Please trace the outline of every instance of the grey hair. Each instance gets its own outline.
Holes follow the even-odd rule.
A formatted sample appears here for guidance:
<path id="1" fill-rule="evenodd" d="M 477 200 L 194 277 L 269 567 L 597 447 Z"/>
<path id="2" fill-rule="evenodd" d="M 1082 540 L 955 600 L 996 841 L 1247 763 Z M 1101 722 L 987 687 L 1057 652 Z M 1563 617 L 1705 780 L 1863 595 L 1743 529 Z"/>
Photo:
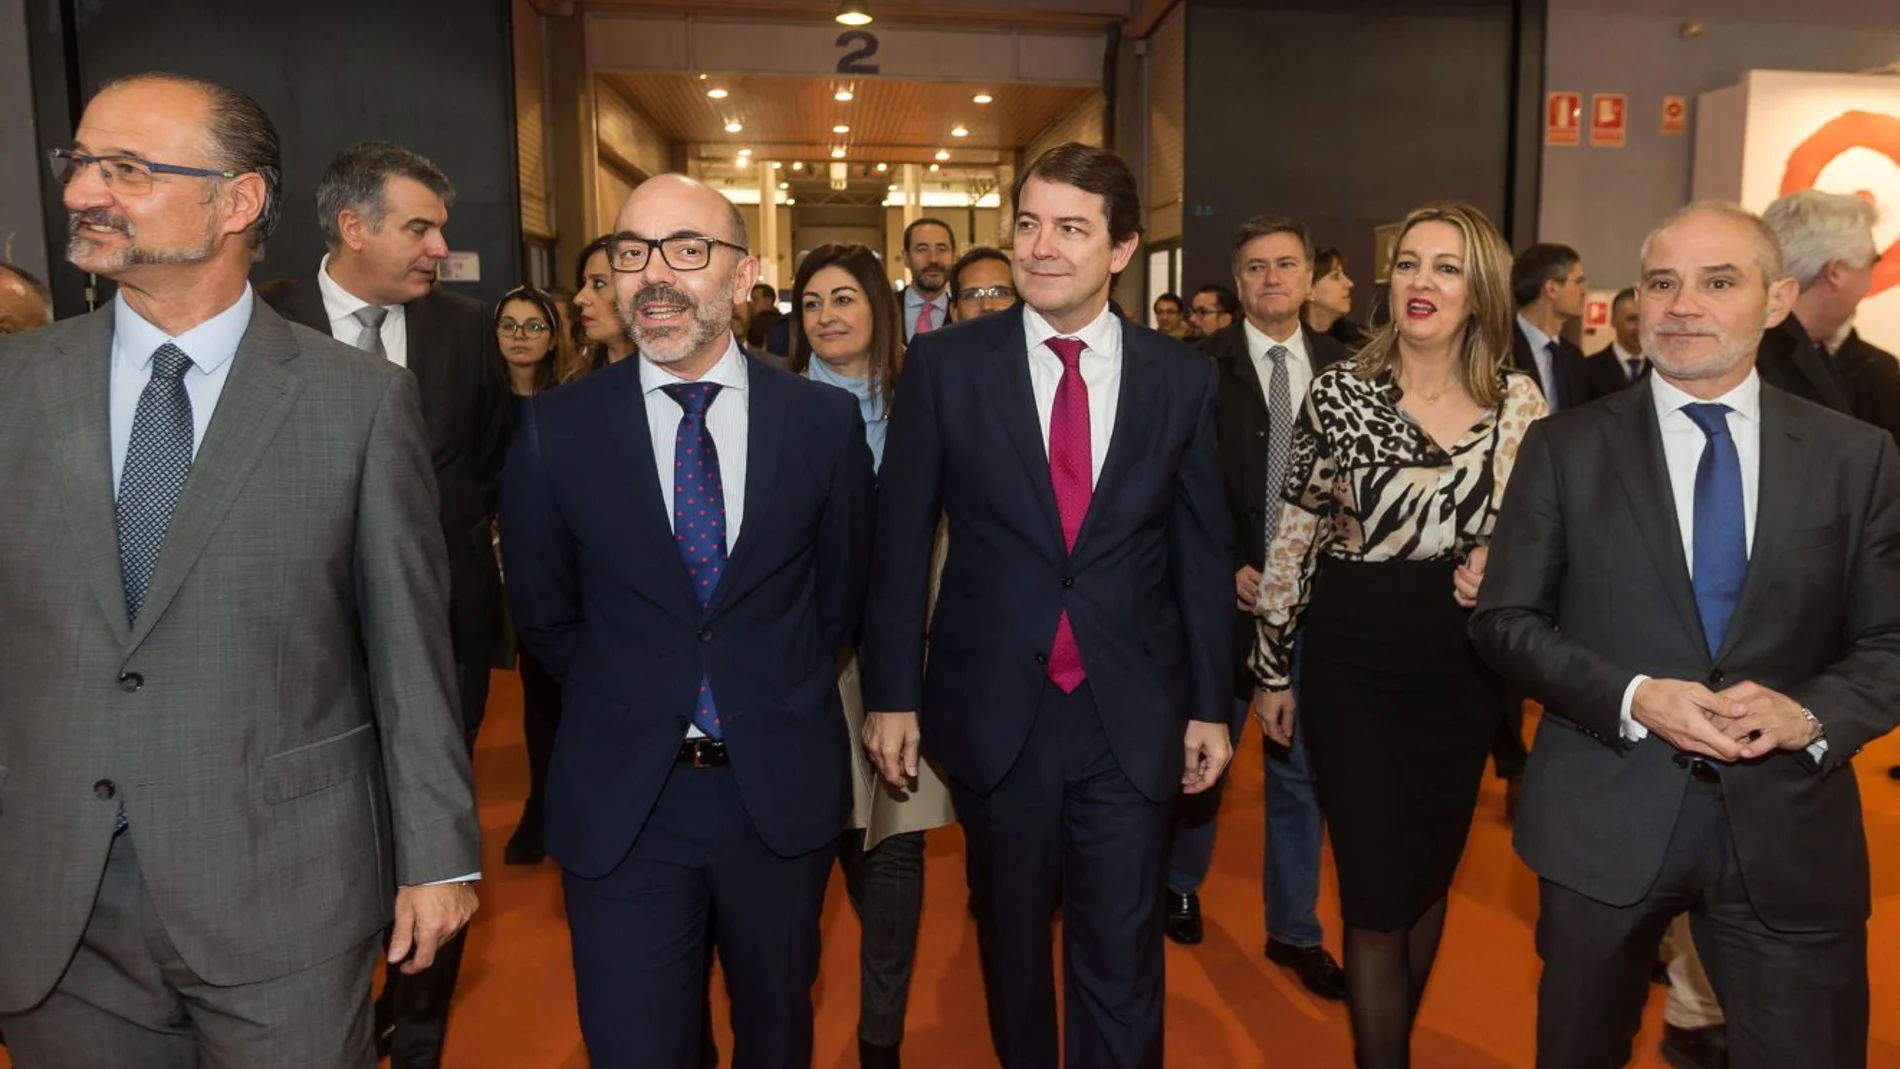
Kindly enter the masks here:
<path id="1" fill-rule="evenodd" d="M 385 192 L 388 179 L 399 177 L 417 181 L 439 197 L 445 206 L 453 206 L 455 190 L 442 170 L 427 158 L 391 141 L 370 140 L 351 145 L 333 158 L 317 186 L 316 195 L 319 225 L 327 247 L 333 250 L 342 244 L 339 214 L 347 209 L 365 219 L 373 231 L 380 228 L 388 211 Z"/>
<path id="2" fill-rule="evenodd" d="M 1700 200 L 1683 207 L 1662 220 L 1646 236 L 1639 251 L 1639 264 L 1647 264 L 1650 250 L 1655 238 L 1663 231 L 1693 215 L 1707 213 L 1721 216 L 1751 227 L 1755 237 L 1757 266 L 1762 272 L 1764 290 L 1772 287 L 1775 282 L 1787 276 L 1780 242 L 1773 229 L 1759 216 L 1734 202 L 1718 200 Z"/>
<path id="3" fill-rule="evenodd" d="M 1878 215 L 1875 205 L 1860 197 L 1811 189 L 1782 196 L 1769 205 L 1762 218 L 1778 237 L 1788 272 L 1805 292 L 1832 260 L 1849 261 L 1864 267 L 1875 251 L 1871 232 Z"/>
<path id="4" fill-rule="evenodd" d="M 157 82 L 178 85 L 198 90 L 207 97 L 210 111 L 207 132 L 209 154 L 219 167 L 240 175 L 257 174 L 263 181 L 266 193 L 259 214 L 245 232 L 254 260 L 262 260 L 265 244 L 277 228 L 282 212 L 282 154 L 278 134 L 269 116 L 253 98 L 236 89 L 187 75 L 165 72 L 148 72 L 115 79 L 102 86 L 100 92 L 142 82 Z M 225 180 L 214 181 L 214 189 Z"/>

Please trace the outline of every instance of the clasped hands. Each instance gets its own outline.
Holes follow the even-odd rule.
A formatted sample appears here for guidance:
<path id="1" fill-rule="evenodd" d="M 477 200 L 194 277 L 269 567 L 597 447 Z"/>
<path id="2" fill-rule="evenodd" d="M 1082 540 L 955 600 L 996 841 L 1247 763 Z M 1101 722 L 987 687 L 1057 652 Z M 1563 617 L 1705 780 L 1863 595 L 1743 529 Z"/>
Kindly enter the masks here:
<path id="1" fill-rule="evenodd" d="M 1744 682 L 1714 693 L 1700 683 L 1679 680 L 1649 679 L 1638 685 L 1631 703 L 1631 718 L 1679 750 L 1723 762 L 1756 759 L 1778 750 L 1804 751 L 1818 739 L 1819 728 L 1803 714 L 1800 702 L 1754 682 Z"/>
<path id="2" fill-rule="evenodd" d="M 911 786 L 918 774 L 920 732 L 916 711 L 870 712 L 866 716 L 862 734 L 866 754 L 886 782 L 899 790 Z M 1227 724 L 1190 720 L 1186 730 L 1183 774 L 1181 784 L 1183 793 L 1194 794 L 1210 789 L 1216 784 L 1233 756 Z"/>

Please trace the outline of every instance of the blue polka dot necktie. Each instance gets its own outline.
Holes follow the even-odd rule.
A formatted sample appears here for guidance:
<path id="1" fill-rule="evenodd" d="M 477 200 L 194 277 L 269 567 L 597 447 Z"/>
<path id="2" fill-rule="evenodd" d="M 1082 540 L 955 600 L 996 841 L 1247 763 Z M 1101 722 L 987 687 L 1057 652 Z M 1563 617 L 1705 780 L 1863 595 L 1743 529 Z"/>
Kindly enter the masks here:
<path id="1" fill-rule="evenodd" d="M 169 341 L 154 352 L 151 377 L 138 400 L 115 504 L 123 586 L 129 624 L 136 625 L 175 508 L 192 467 L 194 430 L 192 407 L 182 377 L 193 365 L 188 355 Z"/>
<path id="2" fill-rule="evenodd" d="M 667 385 L 662 390 L 683 409 L 675 441 L 674 510 L 673 522 L 676 541 L 702 607 L 709 604 L 722 575 L 727 559 L 724 494 L 715 444 L 706 423 L 706 411 L 721 388 L 720 384 L 698 382 Z M 710 739 L 721 739 L 723 732 L 709 680 L 702 678 L 693 718 L 693 724 Z"/>

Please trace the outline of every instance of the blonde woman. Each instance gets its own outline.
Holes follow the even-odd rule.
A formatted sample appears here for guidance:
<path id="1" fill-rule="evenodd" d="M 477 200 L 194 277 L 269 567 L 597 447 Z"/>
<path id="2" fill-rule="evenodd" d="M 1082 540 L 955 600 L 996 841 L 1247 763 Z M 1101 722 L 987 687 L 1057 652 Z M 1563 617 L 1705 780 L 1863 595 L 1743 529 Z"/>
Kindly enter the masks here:
<path id="1" fill-rule="evenodd" d="M 1317 374 L 1290 443 L 1280 516 L 1257 606 L 1256 712 L 1269 736 L 1286 741 L 1297 705 L 1289 683 L 1294 634 L 1302 633 L 1301 705 L 1314 711 L 1301 725 L 1334 849 L 1345 925 L 1344 962 L 1357 1067 L 1383 1069 L 1409 1066 L 1411 1026 L 1443 932 L 1447 893 L 1464 845 L 1497 715 L 1497 681 L 1477 660 L 1466 636 L 1466 622 L 1497 511 L 1522 434 L 1547 408 L 1531 379 L 1507 369 L 1511 340 L 1510 253 L 1491 223 L 1473 207 L 1454 205 L 1416 210 L 1402 224 L 1392 258 L 1388 319 L 1355 357 Z"/>

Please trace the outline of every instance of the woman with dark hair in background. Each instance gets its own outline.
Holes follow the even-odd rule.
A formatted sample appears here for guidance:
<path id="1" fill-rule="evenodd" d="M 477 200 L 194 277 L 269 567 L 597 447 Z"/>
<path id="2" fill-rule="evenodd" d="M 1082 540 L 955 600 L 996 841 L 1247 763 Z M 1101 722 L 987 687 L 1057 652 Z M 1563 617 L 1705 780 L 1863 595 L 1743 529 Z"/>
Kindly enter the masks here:
<path id="1" fill-rule="evenodd" d="M 922 906 L 924 831 L 954 822 L 948 788 L 929 762 L 920 759 L 915 783 L 901 795 L 886 785 L 863 751 L 864 712 L 855 653 L 841 668 L 839 682 L 853 749 L 853 821 L 839 848 L 850 900 L 861 921 L 859 1063 L 863 1069 L 897 1069 Z M 800 266 L 793 289 L 795 314 L 791 318 L 790 370 L 848 391 L 858 398 L 875 466 L 881 465 L 891 400 L 904 349 L 902 312 L 877 256 L 864 245 L 832 245 L 812 249 Z"/>
<path id="2" fill-rule="evenodd" d="M 1295 631 L 1299 631 L 1302 676 L 1297 700 L 1323 816 L 1330 827 L 1345 927 L 1344 967 L 1356 1065 L 1362 1069 L 1408 1068 L 1413 1024 L 1444 928 L 1448 891 L 1466 840 L 1496 720 L 1501 686 L 1477 658 L 1465 631 L 1495 519 L 1524 431 L 1548 409 L 1531 379 L 1508 369 L 1512 343 L 1511 254 L 1492 224 L 1473 207 L 1454 205 L 1416 210 L 1401 224 L 1392 261 L 1389 320 L 1356 355 L 1317 373 L 1290 442 L 1278 522 L 1257 601 L 1258 641 L 1251 665 L 1260 683 L 1255 708 L 1267 735 L 1285 744 L 1296 712 L 1290 677 Z"/>
<path id="3" fill-rule="evenodd" d="M 635 347 L 623 326 L 617 310 L 612 272 L 609 266 L 607 249 L 612 235 L 606 235 L 591 241 L 577 257 L 576 280 L 577 291 L 572 301 L 576 316 L 574 343 L 579 353 L 574 378 L 619 362 L 634 354 Z"/>
<path id="4" fill-rule="evenodd" d="M 1334 338 L 1350 351 L 1362 349 L 1369 337 L 1364 327 L 1349 318 L 1354 284 L 1347 274 L 1343 255 L 1337 248 L 1323 247 L 1315 251 L 1312 289 L 1305 313 L 1306 322 L 1316 332 Z"/>

